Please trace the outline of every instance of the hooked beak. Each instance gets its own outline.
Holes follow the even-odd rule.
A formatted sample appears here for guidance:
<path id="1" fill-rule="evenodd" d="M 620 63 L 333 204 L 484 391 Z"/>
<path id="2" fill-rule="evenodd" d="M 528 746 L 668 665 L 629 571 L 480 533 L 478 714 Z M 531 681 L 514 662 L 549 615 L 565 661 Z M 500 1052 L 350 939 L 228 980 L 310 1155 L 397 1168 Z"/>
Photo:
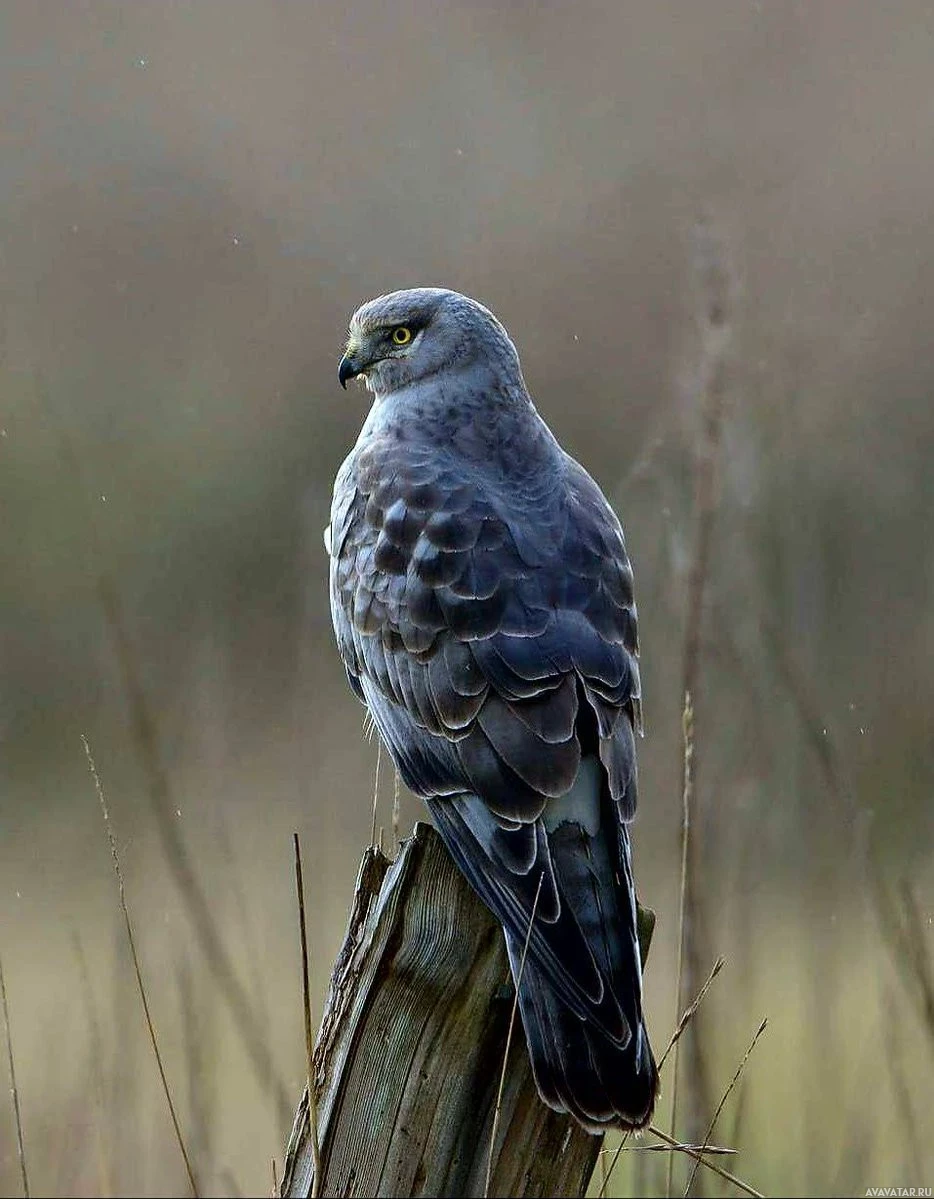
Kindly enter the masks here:
<path id="1" fill-rule="evenodd" d="M 351 354 L 347 353 L 341 359 L 339 365 L 338 376 L 341 387 L 345 389 L 348 381 L 356 377 L 361 373 L 362 367 L 358 360 Z"/>

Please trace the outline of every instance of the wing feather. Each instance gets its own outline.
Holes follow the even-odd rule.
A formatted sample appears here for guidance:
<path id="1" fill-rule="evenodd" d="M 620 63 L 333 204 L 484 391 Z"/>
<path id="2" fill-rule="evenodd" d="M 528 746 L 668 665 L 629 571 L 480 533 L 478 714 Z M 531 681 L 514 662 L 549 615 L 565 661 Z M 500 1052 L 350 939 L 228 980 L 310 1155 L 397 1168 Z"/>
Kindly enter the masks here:
<path id="1" fill-rule="evenodd" d="M 518 997 L 542 1096 L 595 1128 L 618 1118 L 640 1124 L 648 1119 L 655 1091 L 655 1070 L 642 1021 L 634 900 L 626 826 L 636 808 L 635 730 L 641 727 L 637 624 L 631 572 L 619 523 L 591 477 L 555 446 L 554 470 L 529 473 L 505 487 L 436 444 L 428 447 L 403 436 L 371 439 L 343 465 L 336 482 L 329 537 L 331 606 L 337 640 L 353 690 L 363 699 L 407 786 L 425 798 L 448 849 L 478 894 L 503 923 L 512 964 L 530 929 L 528 974 Z"/>
<path id="2" fill-rule="evenodd" d="M 627 820 L 635 805 L 635 760 L 632 731 L 639 718 L 636 616 L 630 568 L 618 522 L 592 479 L 565 455 L 550 481 L 536 478 L 529 486 L 536 508 L 530 512 L 519 487 L 503 496 L 479 479 L 470 478 L 451 456 L 415 444 L 375 440 L 341 467 L 331 514 L 332 610 L 338 641 L 350 678 L 369 680 L 368 690 L 405 709 L 404 736 L 420 743 L 409 755 L 419 768 L 410 772 L 422 794 L 448 794 L 460 787 L 481 793 L 499 814 L 529 819 L 546 800 L 566 793 L 580 764 L 579 702 L 593 711 L 610 792 Z"/>

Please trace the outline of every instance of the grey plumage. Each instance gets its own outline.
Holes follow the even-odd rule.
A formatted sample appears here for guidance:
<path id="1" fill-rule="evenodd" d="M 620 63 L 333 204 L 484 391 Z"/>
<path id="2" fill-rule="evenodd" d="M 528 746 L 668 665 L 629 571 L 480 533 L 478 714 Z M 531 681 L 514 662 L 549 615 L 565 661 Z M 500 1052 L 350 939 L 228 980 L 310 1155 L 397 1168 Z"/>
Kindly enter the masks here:
<path id="1" fill-rule="evenodd" d="M 363 375 L 375 399 L 356 445 L 337 473 L 329 534 L 331 606 L 335 632 L 350 684 L 366 705 L 407 786 L 425 798 L 440 834 L 470 883 L 503 924 L 514 977 L 539 893 L 518 1000 L 535 1074 L 543 1099 L 595 1131 L 612 1124 L 641 1127 L 650 1118 L 658 1081 L 644 1022 L 628 825 L 637 806 L 634 734 L 641 722 L 636 617 L 631 571 L 619 522 L 596 483 L 559 445 L 532 405 L 512 342 L 493 314 L 455 292 L 427 288 L 393 293 L 362 306 L 353 317 L 339 379 Z"/>

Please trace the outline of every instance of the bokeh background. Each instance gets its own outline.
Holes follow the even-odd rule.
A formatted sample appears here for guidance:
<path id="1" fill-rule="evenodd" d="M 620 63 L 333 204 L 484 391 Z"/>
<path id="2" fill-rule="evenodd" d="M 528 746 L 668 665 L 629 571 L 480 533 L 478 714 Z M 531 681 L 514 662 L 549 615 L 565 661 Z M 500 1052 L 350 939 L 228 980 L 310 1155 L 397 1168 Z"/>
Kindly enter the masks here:
<path id="1" fill-rule="evenodd" d="M 635 860 L 642 898 L 660 917 L 646 982 L 650 1025 L 661 1048 L 676 1020 L 683 629 L 695 539 L 694 476 L 704 396 L 698 228 L 714 239 L 730 297 L 719 496 L 704 606 L 697 712 L 697 948 L 703 974 L 718 952 L 727 958 L 698 1026 L 709 1093 L 682 1086 L 680 1133 L 707 1122 L 763 1015 L 770 1019 L 713 1136 L 741 1150 L 729 1166 L 764 1192 L 861 1195 L 868 1186 L 931 1186 L 934 1043 L 913 974 L 879 911 L 877 877 L 896 903 L 907 885 L 930 969 L 934 758 L 934 16 L 926 1 L 531 3 L 34 3 L 5 0 L 0 16 L 0 935 L 27 1155 L 36 1194 L 181 1194 L 185 1186 L 135 990 L 105 831 L 80 736 L 87 735 L 109 802 L 147 987 L 179 1115 L 206 1191 L 268 1194 L 304 1074 L 291 832 L 304 840 L 318 1011 L 370 827 L 376 753 L 332 647 L 322 540 L 333 476 L 365 417 L 366 393 L 337 388 L 336 365 L 351 310 L 378 292 L 420 283 L 449 285 L 486 301 L 511 329 L 541 413 L 604 487 L 626 526 L 640 606 L 646 716 Z M 618 1166 L 609 1193 L 659 1190 L 664 1162 L 638 1152 Z M 19 1188 L 12 1110 L 0 1104 L 0 1192 Z M 383 764 L 378 821 L 392 841 L 392 777 Z M 420 812 L 402 796 L 401 833 Z"/>

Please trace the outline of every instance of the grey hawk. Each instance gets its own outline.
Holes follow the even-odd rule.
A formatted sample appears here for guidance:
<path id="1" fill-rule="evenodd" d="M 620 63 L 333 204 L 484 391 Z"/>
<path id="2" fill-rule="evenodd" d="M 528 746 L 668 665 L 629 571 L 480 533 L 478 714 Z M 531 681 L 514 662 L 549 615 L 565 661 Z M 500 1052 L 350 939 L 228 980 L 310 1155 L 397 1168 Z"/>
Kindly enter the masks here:
<path id="1" fill-rule="evenodd" d="M 632 574 L 619 521 L 595 481 L 558 443 L 528 396 L 515 347 L 500 322 L 484 306 L 451 290 L 419 288 L 388 294 L 364 304 L 353 316 L 338 380 L 362 376 L 374 399 L 356 444 L 336 475 L 329 532 L 330 600 L 336 638 L 351 686 L 368 710 L 406 785 L 423 798 L 454 861 L 503 927 L 536 1083 L 544 1101 L 596 1133 L 609 1126 L 640 1127 L 650 1121 L 657 1089 L 657 1073 L 643 1017 L 635 896 L 628 827 L 636 808 L 635 734 L 641 722 L 636 614 Z"/>

